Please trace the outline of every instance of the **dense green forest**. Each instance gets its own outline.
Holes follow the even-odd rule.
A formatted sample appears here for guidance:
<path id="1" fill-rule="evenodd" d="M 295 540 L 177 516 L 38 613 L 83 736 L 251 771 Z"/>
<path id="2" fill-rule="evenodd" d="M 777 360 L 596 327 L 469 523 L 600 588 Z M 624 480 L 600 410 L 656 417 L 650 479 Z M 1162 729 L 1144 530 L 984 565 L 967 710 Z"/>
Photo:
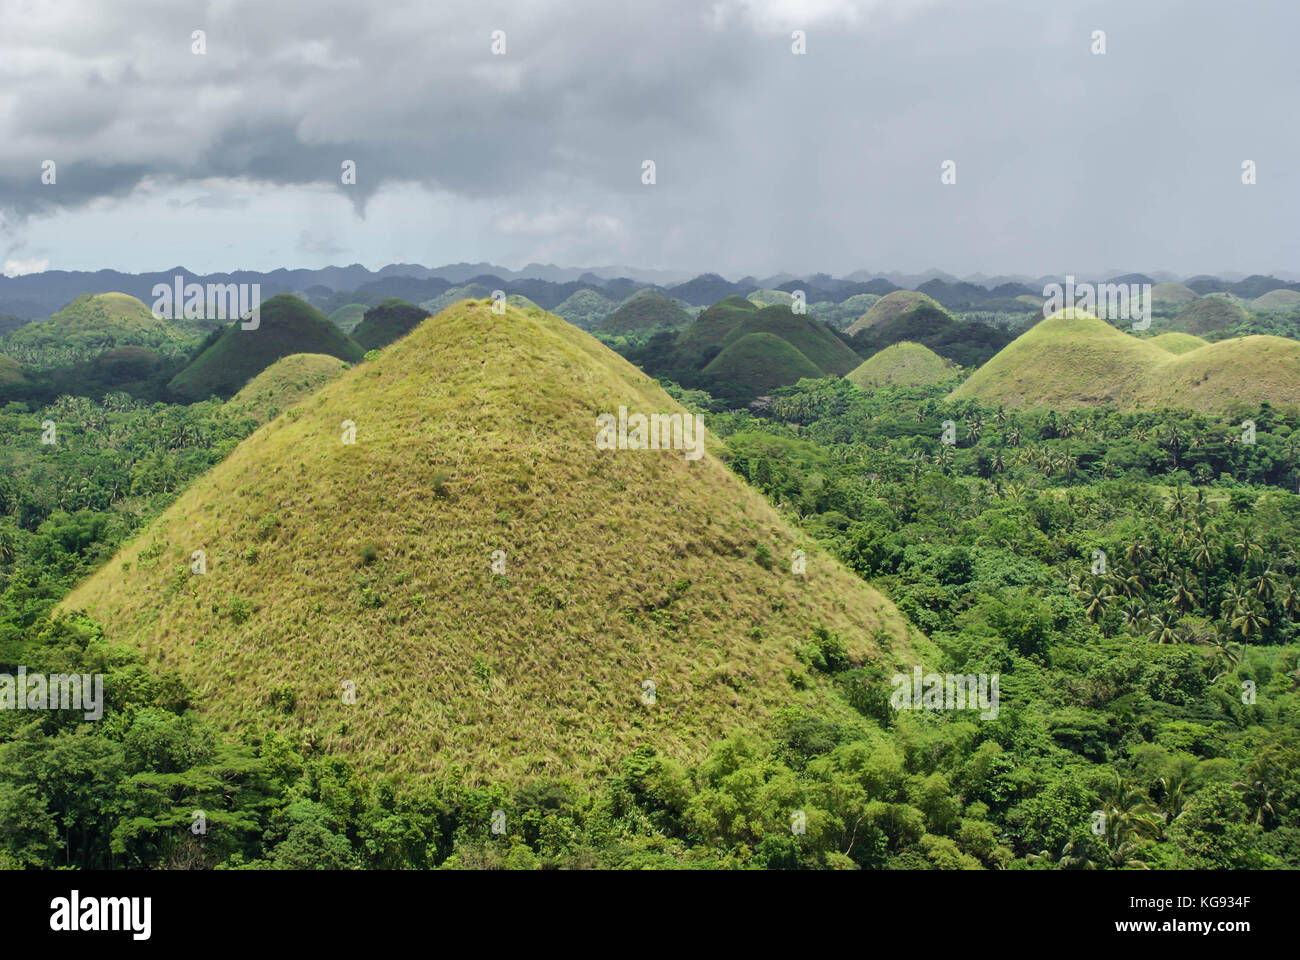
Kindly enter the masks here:
<path id="1" fill-rule="evenodd" d="M 462 778 L 409 782 L 368 779 L 306 735 L 297 741 L 245 728 L 237 740 L 219 734 L 191 709 L 193 695 L 177 677 L 144 669 L 136 653 L 104 642 L 99 625 L 78 617 L 49 620 L 50 608 L 67 590 L 257 425 L 213 401 L 178 407 L 111 393 L 100 402 L 65 397 L 48 407 L 11 403 L 0 412 L 0 671 L 103 672 L 108 706 L 99 724 L 60 712 L 0 711 L 0 865 L 11 867 L 434 867 L 1227 868 L 1300 866 L 1300 707 L 1295 618 L 1300 599 L 1297 419 L 1256 409 L 1254 442 L 1244 442 L 1239 420 L 1170 413 L 1018 413 L 943 400 L 943 388 L 865 392 L 843 380 L 815 380 L 779 390 L 765 416 L 724 412 L 709 395 L 670 386 L 725 441 L 732 468 L 893 600 L 944 652 L 943 671 L 1001 674 L 1001 711 L 990 721 L 964 711 L 893 711 L 888 677 L 878 664 L 848 662 L 841 637 L 811 624 L 792 689 L 823 673 L 855 711 L 852 723 L 791 707 L 760 737 L 725 739 L 693 768 L 639 750 L 596 788 L 554 781 L 479 787 Z M 40 443 L 44 420 L 58 424 L 58 445 Z M 942 442 L 947 420 L 957 443 Z"/>

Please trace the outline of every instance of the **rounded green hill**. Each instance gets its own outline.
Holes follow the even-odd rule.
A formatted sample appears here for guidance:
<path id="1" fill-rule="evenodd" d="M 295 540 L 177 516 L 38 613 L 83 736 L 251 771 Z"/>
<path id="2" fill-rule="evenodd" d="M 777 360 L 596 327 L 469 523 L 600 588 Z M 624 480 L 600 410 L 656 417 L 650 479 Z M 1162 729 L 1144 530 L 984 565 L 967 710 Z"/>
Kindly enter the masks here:
<path id="1" fill-rule="evenodd" d="M 887 322 L 912 311 L 924 304 L 943 310 L 941 305 L 926 294 L 917 291 L 905 290 L 896 290 L 882 297 L 872 305 L 870 309 L 849 326 L 846 332 L 851 336 L 869 328 Z"/>
<path id="2" fill-rule="evenodd" d="M 1204 296 L 1184 307 L 1173 319 L 1170 325 L 1175 330 L 1198 335 L 1228 329 L 1248 318 L 1246 311 L 1229 299 L 1219 296 Z"/>
<path id="3" fill-rule="evenodd" d="M 254 329 L 245 329 L 237 322 L 221 331 L 214 341 L 170 381 L 168 388 L 175 396 L 188 401 L 202 400 L 214 395 L 222 397 L 232 396 L 251 379 L 281 358 L 296 353 L 324 353 L 349 362 L 360 361 L 365 351 L 332 324 L 329 319 L 308 304 L 288 294 L 282 294 L 265 301 L 260 307 L 260 324 Z"/>
<path id="4" fill-rule="evenodd" d="M 612 333 L 625 333 L 635 331 L 659 329 L 675 329 L 691 324 L 691 317 L 669 297 L 655 291 L 647 290 L 633 295 L 626 300 L 600 322 L 598 329 Z"/>
<path id="5" fill-rule="evenodd" d="M 1271 291 L 1255 299 L 1250 305 L 1251 310 L 1257 312 L 1290 312 L 1300 306 L 1300 292 L 1289 289 L 1283 288 Z"/>
<path id="6" fill-rule="evenodd" d="M 1300 409 L 1300 342 L 1273 336 L 1249 336 L 1195 346 L 1183 340 L 1166 341 L 1190 348 L 1178 354 L 1157 342 L 1176 333 L 1144 341 L 1084 312 L 1066 310 L 1040 322 L 982 366 L 950 395 L 952 399 L 971 398 L 1008 407 L 1066 409 L 1107 403 L 1123 409 L 1181 408 L 1202 412 L 1230 412 L 1239 407 L 1269 403 L 1279 408 Z"/>
<path id="7" fill-rule="evenodd" d="M 15 346 L 32 347 L 54 347 L 106 351 L 119 346 L 138 346 L 153 349 L 176 350 L 196 337 L 183 321 L 174 321 L 154 316 L 150 308 L 138 298 L 122 293 L 100 293 L 79 296 L 45 320 L 24 325 L 10 335 L 9 342 Z"/>
<path id="8" fill-rule="evenodd" d="M 778 387 L 792 385 L 805 378 L 817 379 L 826 376 L 825 372 L 787 341 L 772 333 L 756 332 L 747 334 L 729 345 L 703 369 L 702 375 L 709 392 L 731 403 L 745 403 Z"/>
<path id="9" fill-rule="evenodd" d="M 380 304 L 367 310 L 361 322 L 352 333 L 352 339 L 365 350 L 379 349 L 406 335 L 430 315 L 427 311 L 399 298 L 388 298 Z"/>
<path id="10" fill-rule="evenodd" d="M 938 384 L 953 378 L 959 372 L 954 364 L 920 344 L 904 341 L 889 346 L 873 355 L 847 375 L 847 379 L 865 389 L 900 386 L 918 386 Z"/>

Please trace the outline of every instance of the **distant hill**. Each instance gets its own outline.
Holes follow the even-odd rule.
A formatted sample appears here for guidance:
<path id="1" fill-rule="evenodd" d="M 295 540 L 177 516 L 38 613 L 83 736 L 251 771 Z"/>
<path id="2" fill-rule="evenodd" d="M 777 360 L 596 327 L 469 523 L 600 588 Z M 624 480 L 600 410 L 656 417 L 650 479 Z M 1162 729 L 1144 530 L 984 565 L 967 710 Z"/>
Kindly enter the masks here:
<path id="1" fill-rule="evenodd" d="M 617 308 L 617 302 L 593 290 L 585 288 L 577 291 L 566 298 L 552 311 L 570 323 L 584 330 L 592 330 L 607 316 Z"/>
<path id="2" fill-rule="evenodd" d="M 789 307 L 775 306 L 762 308 L 740 317 L 740 321 L 722 340 L 723 349 L 754 333 L 772 334 L 788 342 L 826 374 L 844 375 L 855 368 L 861 361 L 857 354 L 832 332 L 809 315 L 792 313 Z"/>
<path id="3" fill-rule="evenodd" d="M 294 354 L 282 358 L 264 370 L 242 388 L 229 402 L 230 408 L 249 413 L 260 422 L 265 422 L 313 393 L 348 369 L 348 364 L 339 358 L 323 354 Z"/>
<path id="4" fill-rule="evenodd" d="M 906 671 L 928 645 L 886 599 L 786 521 L 716 455 L 721 445 L 707 436 L 702 459 L 689 461 L 682 450 L 597 449 L 597 413 L 685 414 L 659 386 L 599 342 L 551 314 L 509 308 L 503 319 L 481 300 L 446 310 L 365 364 L 347 371 L 295 409 L 261 427 L 63 601 L 60 611 L 83 609 L 103 625 L 106 643 L 128 645 L 180 675 L 194 689 L 197 708 L 223 730 L 259 728 L 313 739 L 321 753 L 348 756 L 370 773 L 464 777 L 467 784 L 606 778 L 640 746 L 681 762 L 696 761 L 723 735 L 761 732 L 788 706 L 815 708 L 835 722 L 863 723 L 814 673 L 802 691 L 791 683 L 799 649 L 822 626 L 842 639 L 850 662 Z M 808 551 L 806 577 L 789 573 L 794 549 Z M 206 552 L 207 574 L 189 576 L 191 553 Z M 343 421 L 355 423 L 356 443 L 342 443 Z"/>
<path id="5" fill-rule="evenodd" d="M 760 307 L 771 306 L 784 306 L 789 307 L 793 302 L 793 295 L 787 291 L 758 289 L 753 291 L 746 295 L 746 299 Z"/>
<path id="6" fill-rule="evenodd" d="M 670 298 L 651 289 L 634 295 L 626 300 L 600 322 L 598 329 L 612 333 L 623 333 L 643 330 L 679 328 L 689 325 L 692 321 L 690 316 Z"/>
<path id="7" fill-rule="evenodd" d="M 777 387 L 791 385 L 805 378 L 819 379 L 827 374 L 785 339 L 770 333 L 756 332 L 745 335 L 723 349 L 702 371 L 701 382 L 714 395 L 734 405 L 745 404 Z"/>
<path id="8" fill-rule="evenodd" d="M 1207 341 L 1194 335 L 1181 332 L 1167 332 L 1151 338 L 1150 342 L 1169 352 L 1176 354 L 1182 354 L 1206 345 Z"/>
<path id="9" fill-rule="evenodd" d="M 1277 289 L 1263 295 L 1250 302 L 1251 311 L 1262 312 L 1288 312 L 1300 308 L 1300 292 L 1289 289 Z"/>
<path id="10" fill-rule="evenodd" d="M 366 311 L 361 322 L 352 333 L 352 339 L 365 350 L 379 349 L 406 335 L 430 315 L 427 310 L 397 298 L 390 298 Z"/>
<path id="11" fill-rule="evenodd" d="M 670 296 L 692 305 L 699 306 L 716 303 L 720 300 L 733 297 L 740 299 L 738 285 L 728 281 L 716 274 L 703 274 L 693 279 L 669 288 L 667 292 Z"/>
<path id="12" fill-rule="evenodd" d="M 361 346 L 340 331 L 320 312 L 297 298 L 284 294 L 261 303 L 260 326 L 245 331 L 238 322 L 224 329 L 198 356 L 170 381 L 168 387 L 177 396 L 189 402 L 214 396 L 231 397 L 250 380 L 281 358 L 296 353 L 324 353 L 349 362 L 359 361 L 365 352 Z"/>
<path id="13" fill-rule="evenodd" d="M 119 346 L 139 346 L 153 349 L 176 350 L 200 338 L 199 327 L 192 322 L 156 318 L 147 304 L 122 292 L 79 296 L 44 321 L 27 324 L 14 331 L 7 339 L 7 347 L 40 349 L 56 347 L 87 352 L 103 352 Z"/>
<path id="14" fill-rule="evenodd" d="M 1152 288 L 1151 297 L 1154 305 L 1163 306 L 1180 306 L 1189 303 L 1197 298 L 1196 292 L 1182 283 L 1164 282 L 1155 284 Z"/>
<path id="15" fill-rule="evenodd" d="M 448 306 L 461 300 L 470 299 L 482 299 L 491 297 L 493 289 L 479 283 L 472 283 L 451 288 L 434 298 L 423 301 L 418 305 L 427 311 L 427 315 L 433 315 L 440 312 Z"/>
<path id="16" fill-rule="evenodd" d="M 969 397 L 1009 407 L 1066 409 L 1097 404 L 1112 404 L 1125 409 L 1173 407 L 1206 412 L 1223 412 L 1264 402 L 1288 408 L 1300 405 L 1300 342 L 1272 336 L 1253 336 L 1216 342 L 1175 354 L 1152 339 L 1142 340 L 1084 312 L 1066 309 L 1038 323 L 974 373 L 950 395 L 955 399 Z"/>
<path id="17" fill-rule="evenodd" d="M 847 328 L 846 332 L 852 336 L 870 327 L 882 324 L 914 311 L 918 306 L 929 305 L 947 315 L 942 306 L 932 298 L 924 293 L 908 290 L 897 290 L 882 297 L 865 313 L 856 321 Z"/>
<path id="18" fill-rule="evenodd" d="M 343 332 L 350 335 L 361 322 L 368 307 L 364 304 L 356 303 L 349 303 L 335 310 L 329 314 L 329 319 Z"/>
<path id="19" fill-rule="evenodd" d="M 1208 295 L 1190 303 L 1179 312 L 1172 320 L 1170 326 L 1179 331 L 1200 335 L 1230 328 L 1248 318 L 1247 312 L 1225 297 Z"/>
<path id="20" fill-rule="evenodd" d="M 912 297 L 889 295 L 883 298 L 862 318 L 848 329 L 858 328 L 851 341 L 859 354 L 869 356 L 893 344 L 906 341 L 920 343 L 941 356 L 965 367 L 976 367 L 993 356 L 1013 338 L 1004 330 L 979 321 L 962 321 L 951 316 L 943 307 L 924 295 L 909 291 L 898 291 L 899 294 L 914 293 Z M 896 297 L 890 304 L 885 303 L 891 297 Z"/>
<path id="21" fill-rule="evenodd" d="M 705 352 L 710 348 L 720 350 L 727 337 L 738 328 L 745 318 L 755 313 L 761 308 L 744 297 L 738 296 L 728 296 L 705 309 L 688 328 L 678 336 L 676 343 L 678 353 L 684 356 L 697 355 Z"/>
<path id="22" fill-rule="evenodd" d="M 954 364 L 919 343 L 904 341 L 887 347 L 870 357 L 847 375 L 847 379 L 865 389 L 898 386 L 917 386 L 938 384 L 951 379 L 958 371 Z"/>

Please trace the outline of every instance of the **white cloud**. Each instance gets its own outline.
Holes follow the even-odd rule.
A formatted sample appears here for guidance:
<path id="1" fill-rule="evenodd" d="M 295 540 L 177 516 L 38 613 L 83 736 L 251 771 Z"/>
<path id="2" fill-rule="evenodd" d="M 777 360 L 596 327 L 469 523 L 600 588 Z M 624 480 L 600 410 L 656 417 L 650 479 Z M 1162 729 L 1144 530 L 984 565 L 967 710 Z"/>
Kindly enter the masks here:
<path id="1" fill-rule="evenodd" d="M 5 261 L 0 271 L 6 277 L 11 278 L 28 274 L 44 272 L 49 266 L 49 258 L 39 259 L 32 258 L 30 259 L 10 259 Z"/>

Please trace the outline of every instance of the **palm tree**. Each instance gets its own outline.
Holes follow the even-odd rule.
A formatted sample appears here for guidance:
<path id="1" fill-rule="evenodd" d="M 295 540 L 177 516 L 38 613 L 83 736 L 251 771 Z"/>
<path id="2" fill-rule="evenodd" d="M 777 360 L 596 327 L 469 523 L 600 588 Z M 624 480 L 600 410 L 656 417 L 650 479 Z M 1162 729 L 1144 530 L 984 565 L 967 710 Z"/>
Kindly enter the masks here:
<path id="1" fill-rule="evenodd" d="M 1110 587 L 1094 578 L 1087 578 L 1080 585 L 1078 592 L 1078 597 L 1084 608 L 1090 622 L 1095 622 L 1100 616 L 1104 615 L 1106 607 L 1112 595 Z"/>
<path id="2" fill-rule="evenodd" d="M 1264 779 L 1262 775 L 1252 777 L 1248 775 L 1247 780 L 1235 782 L 1233 786 L 1241 791 L 1243 800 L 1254 812 L 1254 822 L 1258 825 L 1266 827 L 1272 824 L 1281 814 L 1286 812 L 1286 806 L 1279 797 L 1280 788 Z M 1254 769 L 1259 769 L 1257 765 L 1252 765 Z"/>
<path id="3" fill-rule="evenodd" d="M 1148 635 L 1148 639 L 1157 644 L 1172 644 L 1178 642 L 1179 636 L 1175 620 L 1163 614 L 1154 614 L 1149 617 L 1150 629 Z"/>
<path id="4" fill-rule="evenodd" d="M 1230 623 L 1231 627 L 1241 632 L 1243 639 L 1252 636 L 1256 636 L 1271 625 L 1269 620 L 1263 616 L 1263 612 L 1253 602 L 1237 610 Z"/>
<path id="5" fill-rule="evenodd" d="M 1267 602 L 1273 598 L 1277 586 L 1274 572 L 1271 566 L 1266 566 L 1264 570 L 1260 572 L 1254 582 L 1252 591 L 1257 599 Z"/>
<path id="6" fill-rule="evenodd" d="M 1228 673 L 1240 662 L 1242 651 L 1241 645 L 1230 641 L 1223 633 L 1217 633 L 1213 641 L 1214 648 L 1211 659 L 1211 671 L 1217 670 L 1209 682 L 1214 683 Z"/>
<path id="7" fill-rule="evenodd" d="M 1169 603 L 1184 615 L 1196 607 L 1196 597 L 1189 587 L 1185 575 L 1180 575 L 1177 581 L 1169 590 Z"/>
<path id="8" fill-rule="evenodd" d="M 1186 801 L 1187 776 L 1180 774 L 1162 777 L 1157 781 L 1160 788 L 1160 798 L 1159 805 L 1164 815 L 1165 821 L 1169 823 L 1178 818 L 1181 813 Z"/>
<path id="9" fill-rule="evenodd" d="M 1288 618 L 1294 620 L 1300 610 L 1300 579 L 1292 578 L 1287 583 L 1282 592 L 1280 603 L 1281 608 Z"/>
<path id="10" fill-rule="evenodd" d="M 1249 594 L 1240 584 L 1234 583 L 1228 587 L 1221 608 L 1221 612 L 1224 619 L 1230 619 L 1246 607 L 1250 600 Z"/>
<path id="11" fill-rule="evenodd" d="M 1240 571 L 1243 572 L 1252 559 L 1257 559 L 1261 554 L 1262 550 L 1258 542 L 1252 539 L 1249 534 L 1242 533 L 1240 539 L 1233 543 L 1241 558 L 1241 564 Z"/>
<path id="12" fill-rule="evenodd" d="M 1132 632 L 1136 633 L 1143 622 L 1147 620 L 1148 612 L 1140 600 L 1132 599 L 1121 608 L 1120 613 L 1123 622 Z"/>

